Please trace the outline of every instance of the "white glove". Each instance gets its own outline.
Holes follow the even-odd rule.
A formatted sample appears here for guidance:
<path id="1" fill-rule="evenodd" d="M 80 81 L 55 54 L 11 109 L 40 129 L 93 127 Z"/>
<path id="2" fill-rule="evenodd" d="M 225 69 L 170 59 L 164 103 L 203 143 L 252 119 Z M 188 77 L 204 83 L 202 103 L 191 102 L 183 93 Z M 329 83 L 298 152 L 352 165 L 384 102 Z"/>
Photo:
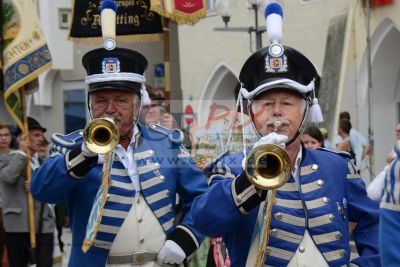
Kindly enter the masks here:
<path id="1" fill-rule="evenodd" d="M 284 148 L 285 147 L 285 143 L 288 139 L 288 137 L 284 135 L 278 134 L 274 132 L 273 132 L 269 134 L 265 136 L 264 136 L 254 144 L 253 149 L 259 146 L 266 144 L 275 144 L 279 145 Z M 242 168 L 245 169 L 246 157 L 244 157 L 242 161 Z"/>
<path id="2" fill-rule="evenodd" d="M 171 240 L 167 240 L 164 244 L 157 256 L 157 263 L 160 264 L 181 264 L 184 260 L 186 257 L 185 253 L 180 246 L 173 241 Z"/>
<path id="3" fill-rule="evenodd" d="M 385 178 L 386 176 L 387 170 L 389 166 L 390 165 L 386 165 L 384 168 L 374 179 L 367 187 L 366 191 L 369 198 L 376 201 L 380 201 L 383 189 L 384 189 Z"/>
<path id="4" fill-rule="evenodd" d="M 254 148 L 255 148 L 261 145 L 268 144 L 276 144 L 282 146 L 283 148 L 285 147 L 285 143 L 288 139 L 288 137 L 284 135 L 278 134 L 274 132 L 273 132 L 269 134 L 265 136 L 264 136 L 258 141 L 254 144 Z"/>
<path id="5" fill-rule="evenodd" d="M 85 146 L 85 142 L 82 142 L 81 149 L 84 156 L 89 157 L 94 157 L 98 155 L 98 154 L 95 153 L 88 149 L 86 145 Z"/>

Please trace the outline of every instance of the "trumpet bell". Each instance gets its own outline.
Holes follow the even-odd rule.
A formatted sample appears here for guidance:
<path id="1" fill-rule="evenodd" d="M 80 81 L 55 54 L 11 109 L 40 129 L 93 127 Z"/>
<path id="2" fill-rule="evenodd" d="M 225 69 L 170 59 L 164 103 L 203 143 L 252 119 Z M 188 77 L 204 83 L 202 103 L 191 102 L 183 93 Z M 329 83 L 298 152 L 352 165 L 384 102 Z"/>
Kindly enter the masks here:
<path id="1" fill-rule="evenodd" d="M 113 151 L 119 142 L 119 131 L 113 120 L 110 118 L 99 118 L 91 121 L 87 125 L 83 131 L 83 139 L 88 149 L 93 152 L 99 154 L 105 154 Z"/>
<path id="2" fill-rule="evenodd" d="M 246 175 L 249 180 L 256 188 L 264 190 L 270 190 L 278 188 L 285 184 L 289 179 L 291 175 L 291 168 L 290 159 L 287 153 L 281 146 L 273 144 L 265 144 L 252 149 L 247 157 L 245 169 Z"/>

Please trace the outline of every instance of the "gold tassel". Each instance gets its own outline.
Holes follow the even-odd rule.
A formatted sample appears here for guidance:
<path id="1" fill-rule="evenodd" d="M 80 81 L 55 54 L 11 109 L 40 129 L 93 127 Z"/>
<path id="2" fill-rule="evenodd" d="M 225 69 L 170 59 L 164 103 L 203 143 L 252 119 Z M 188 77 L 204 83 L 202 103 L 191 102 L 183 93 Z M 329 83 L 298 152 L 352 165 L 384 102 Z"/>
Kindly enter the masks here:
<path id="1" fill-rule="evenodd" d="M 256 261 L 253 267 L 257 267 L 264 266 L 266 261 L 266 248 L 267 250 L 269 236 L 271 219 L 272 212 L 272 208 L 274 204 L 276 197 L 276 191 L 275 189 L 271 191 L 271 194 L 268 199 L 267 206 L 267 211 L 265 219 L 265 223 L 262 235 L 262 241 L 259 248 L 257 255 Z"/>
<path id="2" fill-rule="evenodd" d="M 111 167 L 113 160 L 113 153 L 115 152 L 109 152 L 111 153 L 104 154 L 104 161 L 103 168 L 102 183 L 101 187 L 103 188 L 101 199 L 100 207 L 96 220 L 96 225 L 94 226 L 93 233 L 92 237 L 89 239 L 87 235 L 87 233 L 85 234 L 85 238 L 82 244 L 82 250 L 85 254 L 88 251 L 93 244 L 97 234 L 98 230 L 100 224 L 102 219 L 102 215 L 104 210 L 104 206 L 107 200 L 108 191 L 109 187 L 109 180 Z M 92 212 L 95 207 L 92 207 L 92 210 L 90 215 L 92 216 Z M 86 232 L 89 231 L 86 228 Z M 92 204 L 95 205 L 96 203 Z M 95 200 L 96 202 L 96 197 Z M 89 219 L 90 221 L 90 216 Z"/>

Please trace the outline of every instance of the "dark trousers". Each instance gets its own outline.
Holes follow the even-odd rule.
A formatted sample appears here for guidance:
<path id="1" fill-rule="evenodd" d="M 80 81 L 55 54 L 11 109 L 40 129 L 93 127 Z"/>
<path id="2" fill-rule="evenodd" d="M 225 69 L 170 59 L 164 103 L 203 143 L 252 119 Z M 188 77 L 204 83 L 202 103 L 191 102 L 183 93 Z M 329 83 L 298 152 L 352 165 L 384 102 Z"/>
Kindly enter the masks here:
<path id="1" fill-rule="evenodd" d="M 59 246 L 62 253 L 64 250 L 64 244 L 62 240 L 63 226 L 64 226 L 67 214 L 67 206 L 66 202 L 63 202 L 54 206 L 56 207 L 54 208 L 55 212 L 56 222 L 56 226 L 58 234 L 58 237 L 57 235 Z"/>
<path id="2" fill-rule="evenodd" d="M 5 237 L 10 267 L 26 267 L 31 260 L 30 246 L 30 242 L 29 233 L 10 233 L 6 232 Z M 53 259 L 53 248 L 54 244 L 53 237 L 53 233 L 45 234 L 36 235 L 37 246 L 35 255 L 37 267 L 51 267 Z"/>

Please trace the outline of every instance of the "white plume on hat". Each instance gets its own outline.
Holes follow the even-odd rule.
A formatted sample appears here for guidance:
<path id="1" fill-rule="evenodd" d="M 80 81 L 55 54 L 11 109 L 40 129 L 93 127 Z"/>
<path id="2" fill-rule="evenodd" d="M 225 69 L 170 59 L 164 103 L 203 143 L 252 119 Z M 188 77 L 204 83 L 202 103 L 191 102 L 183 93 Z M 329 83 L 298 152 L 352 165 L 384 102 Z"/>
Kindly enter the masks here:
<path id="1" fill-rule="evenodd" d="M 101 21 L 102 35 L 104 44 L 104 48 L 108 50 L 113 50 L 116 46 L 116 14 L 117 6 L 113 0 L 104 0 L 100 7 L 101 13 Z"/>
<path id="2" fill-rule="evenodd" d="M 267 32 L 268 40 L 272 43 L 281 43 L 283 39 L 283 14 L 282 7 L 277 3 L 272 2 L 267 5 L 264 13 Z"/>

